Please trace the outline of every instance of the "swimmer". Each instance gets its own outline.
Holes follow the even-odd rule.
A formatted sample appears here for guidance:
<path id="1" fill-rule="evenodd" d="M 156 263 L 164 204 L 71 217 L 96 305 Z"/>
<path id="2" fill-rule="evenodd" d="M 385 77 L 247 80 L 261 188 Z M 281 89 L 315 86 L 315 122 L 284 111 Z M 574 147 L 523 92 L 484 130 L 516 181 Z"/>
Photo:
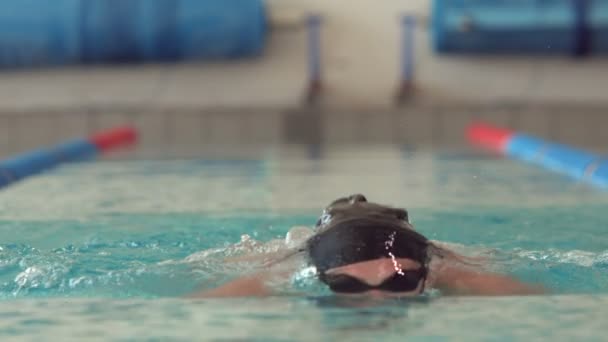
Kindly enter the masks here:
<path id="1" fill-rule="evenodd" d="M 487 272 L 478 267 L 477 260 L 460 255 L 418 233 L 411 224 L 406 210 L 368 202 L 363 195 L 357 194 L 335 200 L 323 212 L 311 234 L 298 230 L 298 234 L 304 237 L 302 242 L 283 252 L 264 257 L 267 262 L 265 269 L 252 275 L 241 277 L 217 288 L 196 293 L 192 297 L 204 298 L 213 297 L 241 297 L 274 295 L 270 283 L 278 278 L 287 278 L 297 271 L 296 266 L 277 267 L 296 255 L 304 254 L 308 263 L 314 267 L 318 279 L 336 294 L 361 294 L 379 296 L 418 296 L 431 287 L 447 295 L 526 295 L 543 293 L 542 289 L 521 282 L 508 276 Z"/>

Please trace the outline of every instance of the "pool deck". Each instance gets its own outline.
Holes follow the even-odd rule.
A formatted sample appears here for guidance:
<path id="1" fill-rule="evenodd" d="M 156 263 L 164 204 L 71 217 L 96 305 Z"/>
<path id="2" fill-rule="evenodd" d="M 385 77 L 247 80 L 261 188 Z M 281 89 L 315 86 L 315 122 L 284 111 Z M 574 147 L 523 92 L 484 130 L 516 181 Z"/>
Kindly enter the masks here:
<path id="1" fill-rule="evenodd" d="M 391 0 L 379 7 L 368 1 L 270 0 L 273 10 L 273 30 L 264 55 L 251 60 L 211 63 L 187 63 L 175 65 L 127 65 L 112 67 L 67 68 L 3 72 L 0 76 L 0 157 L 64 139 L 68 136 L 80 136 L 117 124 L 132 123 L 140 129 L 145 147 L 166 146 L 239 144 L 251 146 L 285 143 L 386 143 L 457 147 L 466 145 L 462 129 L 474 118 L 480 118 L 552 139 L 605 152 L 608 140 L 602 129 L 608 122 L 608 95 L 608 60 L 599 58 L 576 60 L 569 57 L 533 58 L 490 58 L 437 56 L 430 50 L 427 28 L 422 25 L 416 33 L 416 88 L 410 100 L 398 108 L 394 102 L 399 83 L 399 13 L 415 13 L 423 23 L 428 16 L 428 0 L 406 2 Z M 301 19 L 308 13 L 322 13 L 324 17 L 323 42 L 324 93 L 315 107 L 304 105 L 307 86 L 306 33 Z"/>
<path id="2" fill-rule="evenodd" d="M 81 137 L 116 125 L 132 124 L 139 130 L 142 151 L 162 150 L 184 153 L 193 148 L 193 154 L 202 149 L 212 150 L 219 147 L 226 148 L 231 146 L 262 151 L 272 145 L 293 144 L 317 145 L 322 144 L 395 144 L 426 148 L 462 148 L 467 146 L 464 134 L 467 124 L 477 118 L 533 134 L 538 136 L 602 153 L 607 151 L 605 128 L 608 118 L 602 107 L 542 107 L 521 105 L 487 106 L 474 105 L 457 107 L 448 105 L 413 104 L 399 109 L 335 109 L 286 107 L 229 109 L 223 108 L 183 108 L 171 109 L 122 107 L 69 109 L 40 112 L 23 112 L 0 115 L 0 157 L 59 142 L 71 137 Z"/>

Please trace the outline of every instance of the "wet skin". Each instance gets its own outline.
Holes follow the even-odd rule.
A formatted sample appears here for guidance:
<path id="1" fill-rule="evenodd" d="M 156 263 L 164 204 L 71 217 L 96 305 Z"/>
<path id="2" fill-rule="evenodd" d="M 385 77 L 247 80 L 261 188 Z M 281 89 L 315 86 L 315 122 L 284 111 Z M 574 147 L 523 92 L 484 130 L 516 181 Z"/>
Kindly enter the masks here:
<path id="1" fill-rule="evenodd" d="M 396 208 L 369 202 L 363 194 L 355 194 L 350 196 L 337 199 L 328 205 L 317 222 L 315 229 L 315 233 L 321 233 L 350 221 L 365 219 L 369 221 L 377 222 L 378 226 L 388 226 L 404 228 L 413 231 L 414 227 L 410 224 L 407 210 L 402 208 Z M 420 263 L 406 258 L 383 258 L 375 260 L 365 261 L 330 269 L 325 273 L 335 275 L 346 275 L 359 280 L 371 286 L 377 286 L 397 273 L 410 270 L 415 270 L 421 267 Z M 382 295 L 385 291 L 372 290 L 364 292 L 376 295 Z M 416 294 L 420 291 L 413 291 L 406 294 Z M 422 283 L 418 290 L 422 288 Z"/>
<path id="2" fill-rule="evenodd" d="M 445 294 L 493 296 L 543 294 L 545 290 L 537 286 L 531 286 L 504 275 L 489 273 L 462 263 L 466 258 L 442 247 L 437 247 L 437 243 L 431 242 L 415 231 L 410 223 L 407 210 L 368 202 L 362 194 L 357 194 L 337 199 L 325 208 L 314 229 L 315 235 L 321 234 L 339 225 L 358 220 L 372 221 L 380 226 L 400 227 L 408 229 L 418 239 L 439 251 L 438 266 L 430 271 L 426 287 L 435 287 Z M 372 286 L 379 284 L 401 271 L 416 270 L 423 265 L 412 259 L 392 257 L 358 262 L 328 269 L 324 273 L 336 275 L 346 275 Z M 265 296 L 272 295 L 273 291 L 264 283 L 274 275 L 270 269 L 250 276 L 244 276 L 215 289 L 193 294 L 193 297 L 220 297 Z M 424 287 L 422 280 L 417 289 L 407 293 L 392 293 L 373 289 L 362 294 L 373 296 L 418 295 Z M 288 278 L 291 271 L 282 274 Z M 278 260 L 286 260 L 284 256 Z"/>

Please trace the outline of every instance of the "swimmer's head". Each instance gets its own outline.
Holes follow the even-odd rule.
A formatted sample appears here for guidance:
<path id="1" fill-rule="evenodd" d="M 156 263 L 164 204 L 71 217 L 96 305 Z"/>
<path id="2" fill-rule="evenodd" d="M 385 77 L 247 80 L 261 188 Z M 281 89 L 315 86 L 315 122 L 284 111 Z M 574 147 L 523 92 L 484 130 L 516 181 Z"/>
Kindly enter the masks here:
<path id="1" fill-rule="evenodd" d="M 309 239 L 306 246 L 311 262 L 316 268 L 320 279 L 337 292 L 364 292 L 371 289 L 376 289 L 394 292 L 404 292 L 416 290 L 422 291 L 428 270 L 431 245 L 427 238 L 413 230 L 406 210 L 368 202 L 363 195 L 354 195 L 333 201 L 324 211 L 316 227 L 317 233 Z M 350 274 L 336 274 L 335 270 L 340 270 L 349 265 L 364 265 L 367 261 L 389 259 L 393 260 L 406 259 L 412 264 L 418 266 L 405 269 L 395 268 L 394 274 L 378 286 L 371 286 L 363 279 L 357 279 Z"/>
<path id="2" fill-rule="evenodd" d="M 343 197 L 336 200 L 329 204 L 324 210 L 315 227 L 320 232 L 328 229 L 344 220 L 350 220 L 358 218 L 372 218 L 377 220 L 381 220 L 394 223 L 410 229 L 413 229 L 409 221 L 409 216 L 407 210 L 402 208 L 395 208 L 375 203 L 368 202 L 365 196 L 360 194 L 356 194 L 347 197 Z"/>

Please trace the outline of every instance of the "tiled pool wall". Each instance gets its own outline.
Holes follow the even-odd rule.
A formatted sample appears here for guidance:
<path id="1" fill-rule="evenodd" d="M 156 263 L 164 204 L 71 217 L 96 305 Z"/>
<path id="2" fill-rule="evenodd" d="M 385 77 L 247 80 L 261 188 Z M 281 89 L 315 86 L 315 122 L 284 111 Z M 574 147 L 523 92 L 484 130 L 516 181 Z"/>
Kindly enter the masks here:
<path id="1" fill-rule="evenodd" d="M 468 123 L 476 119 L 480 119 L 553 140 L 602 153 L 607 151 L 608 137 L 604 129 L 608 123 L 608 113 L 602 108 L 567 106 L 542 107 L 506 105 L 489 106 L 419 105 L 412 104 L 398 109 L 380 109 L 376 110 L 311 108 L 274 108 L 208 109 L 176 108 L 168 109 L 140 108 L 99 108 L 47 111 L 0 112 L 0 157 L 59 142 L 69 138 L 85 136 L 90 133 L 118 125 L 132 124 L 139 130 L 141 138 L 139 148 L 135 151 L 152 151 L 156 149 L 179 150 L 188 147 L 194 149 L 219 146 L 242 146 L 251 149 L 259 149 L 286 144 L 402 144 L 425 148 L 462 148 L 468 146 L 463 133 Z"/>

